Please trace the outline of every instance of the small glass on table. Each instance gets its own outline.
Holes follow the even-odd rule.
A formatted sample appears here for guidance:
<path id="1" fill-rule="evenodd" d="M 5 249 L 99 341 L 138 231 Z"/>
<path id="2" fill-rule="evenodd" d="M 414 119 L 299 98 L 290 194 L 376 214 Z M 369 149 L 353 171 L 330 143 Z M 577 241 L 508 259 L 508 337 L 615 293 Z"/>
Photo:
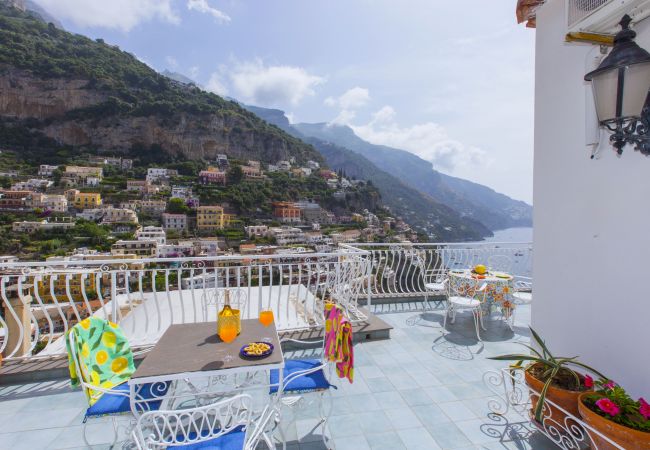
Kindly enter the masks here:
<path id="1" fill-rule="evenodd" d="M 270 326 L 273 323 L 274 319 L 273 311 L 271 310 L 264 310 L 259 312 L 259 322 L 266 327 Z M 269 337 L 264 337 L 261 341 L 268 343 L 272 342 L 272 339 Z"/>

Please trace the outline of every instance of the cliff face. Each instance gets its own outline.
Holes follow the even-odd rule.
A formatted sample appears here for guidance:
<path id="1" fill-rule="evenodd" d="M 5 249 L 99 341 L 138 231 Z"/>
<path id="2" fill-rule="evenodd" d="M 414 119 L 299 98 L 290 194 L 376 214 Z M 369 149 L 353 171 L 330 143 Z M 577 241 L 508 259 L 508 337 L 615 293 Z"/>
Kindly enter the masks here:
<path id="1" fill-rule="evenodd" d="M 0 123 L 11 136 L 41 134 L 61 145 L 101 152 L 128 154 L 134 147 L 139 152 L 153 147 L 175 157 L 193 159 L 212 159 L 220 152 L 239 159 L 251 158 L 269 162 L 294 158 L 299 162 L 309 160 L 324 161 L 314 148 L 262 120 L 237 104 L 202 90 L 196 86 L 177 82 L 159 74 L 130 54 L 104 42 L 69 33 L 43 21 L 40 17 L 7 4 L 5 0 L 0 0 Z M 38 150 L 42 155 L 53 148 L 43 145 Z"/>
<path id="2" fill-rule="evenodd" d="M 45 119 L 64 115 L 68 110 L 88 107 L 99 103 L 105 100 L 106 96 L 98 92 L 87 89 L 88 80 L 42 79 L 32 76 L 26 71 L 9 69 L 0 75 L 0 110 L 3 116 L 22 119 L 29 118 Z"/>
<path id="3" fill-rule="evenodd" d="M 136 116 L 125 114 L 110 115 L 103 117 L 91 113 L 87 119 L 82 111 L 103 105 L 110 96 L 104 91 L 93 88 L 88 79 L 47 79 L 36 77 L 27 71 L 8 68 L 0 76 L 0 116 L 17 120 L 30 119 L 29 127 L 39 131 L 63 145 L 92 148 L 109 153 L 124 153 L 136 145 L 147 147 L 157 145 L 170 154 L 191 159 L 214 159 L 218 153 L 225 153 L 233 157 L 242 159 L 247 158 L 275 161 L 295 157 L 299 159 L 318 159 L 319 155 L 310 152 L 305 145 L 297 145 L 274 134 L 268 134 L 254 128 L 246 118 L 236 115 L 208 114 L 197 115 L 181 112 L 163 116 L 158 115 Z M 68 114 L 81 111 L 70 118 Z"/>

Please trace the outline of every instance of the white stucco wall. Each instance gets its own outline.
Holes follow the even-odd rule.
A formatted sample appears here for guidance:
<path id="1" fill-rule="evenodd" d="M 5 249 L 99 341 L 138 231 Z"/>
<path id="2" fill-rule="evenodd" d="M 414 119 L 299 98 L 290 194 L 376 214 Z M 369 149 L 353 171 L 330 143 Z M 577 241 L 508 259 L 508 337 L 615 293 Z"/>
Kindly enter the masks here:
<path id="1" fill-rule="evenodd" d="M 600 159 L 589 160 L 589 150 L 585 145 L 585 64 L 589 53 L 593 54 L 593 45 L 565 43 L 564 0 L 549 0 L 537 13 L 534 185 L 534 272 L 535 291 L 532 318 L 533 326 L 547 341 L 551 350 L 563 356 L 579 355 L 584 362 L 597 368 L 630 390 L 632 394 L 650 396 L 650 160 L 628 147 L 620 159 L 608 148 L 603 149 Z M 637 43 L 650 50 L 650 19 L 636 25 Z"/>

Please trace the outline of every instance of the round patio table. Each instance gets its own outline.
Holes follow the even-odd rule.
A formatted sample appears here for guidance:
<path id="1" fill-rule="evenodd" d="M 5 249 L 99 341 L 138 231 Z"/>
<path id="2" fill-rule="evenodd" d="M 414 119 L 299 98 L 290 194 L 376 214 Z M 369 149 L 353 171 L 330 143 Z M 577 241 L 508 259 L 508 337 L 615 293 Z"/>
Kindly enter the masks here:
<path id="1" fill-rule="evenodd" d="M 469 290 L 475 290 L 485 283 L 486 287 L 484 308 L 485 312 L 490 312 L 492 308 L 499 308 L 507 321 L 512 315 L 514 305 L 512 301 L 513 281 L 514 277 L 509 274 L 501 272 L 489 272 L 482 276 L 473 273 L 471 269 L 465 269 L 463 270 L 450 270 L 448 274 L 450 286 L 452 292 L 466 292 Z M 478 300 L 483 300 L 483 292 L 477 292 L 475 296 Z"/>

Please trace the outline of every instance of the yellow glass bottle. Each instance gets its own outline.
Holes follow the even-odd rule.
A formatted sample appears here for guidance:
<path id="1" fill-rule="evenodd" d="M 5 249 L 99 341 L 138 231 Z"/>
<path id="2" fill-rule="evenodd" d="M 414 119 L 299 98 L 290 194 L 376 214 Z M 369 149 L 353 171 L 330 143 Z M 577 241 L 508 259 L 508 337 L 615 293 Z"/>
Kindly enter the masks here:
<path id="1" fill-rule="evenodd" d="M 224 306 L 218 314 L 217 321 L 217 334 L 230 334 L 229 331 L 233 329 L 236 330 L 236 334 L 230 340 L 223 339 L 224 341 L 229 342 L 233 340 L 241 331 L 240 311 L 232 308 L 230 305 L 230 291 L 226 289 L 224 293 L 225 295 Z M 221 333 L 224 331 L 228 331 L 228 333 Z"/>

